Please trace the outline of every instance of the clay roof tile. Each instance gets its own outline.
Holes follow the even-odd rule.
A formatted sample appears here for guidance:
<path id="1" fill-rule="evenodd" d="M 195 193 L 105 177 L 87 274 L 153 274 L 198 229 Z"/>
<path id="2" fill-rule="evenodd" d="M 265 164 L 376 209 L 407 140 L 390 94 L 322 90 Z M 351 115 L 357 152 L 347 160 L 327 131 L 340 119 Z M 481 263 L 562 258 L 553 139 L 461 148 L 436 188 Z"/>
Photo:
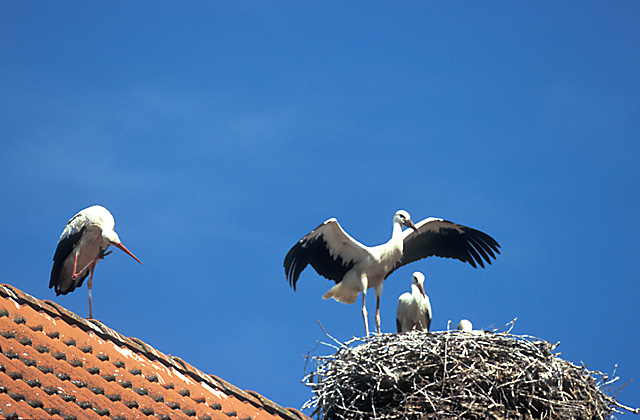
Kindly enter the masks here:
<path id="1" fill-rule="evenodd" d="M 166 355 L 137 338 L 125 337 L 98 321 L 84 319 L 51 301 L 41 301 L 9 285 L 0 285 L 0 415 L 6 418 L 96 419 L 104 418 L 121 419 L 143 418 L 150 416 L 160 419 L 215 419 L 219 420 L 260 418 L 264 419 L 305 420 L 310 419 L 296 410 L 284 408 L 253 391 L 244 391 L 213 375 L 205 374 L 178 357 Z"/>

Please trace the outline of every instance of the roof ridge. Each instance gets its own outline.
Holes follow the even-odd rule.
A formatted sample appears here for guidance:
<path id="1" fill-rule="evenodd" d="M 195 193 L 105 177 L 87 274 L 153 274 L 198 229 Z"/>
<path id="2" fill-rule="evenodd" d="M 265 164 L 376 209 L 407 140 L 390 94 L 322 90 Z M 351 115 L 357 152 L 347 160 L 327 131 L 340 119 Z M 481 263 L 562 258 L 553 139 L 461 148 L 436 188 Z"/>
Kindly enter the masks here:
<path id="1" fill-rule="evenodd" d="M 168 367 L 175 369 L 197 381 L 205 383 L 237 398 L 248 402 L 253 405 L 292 420 L 309 419 L 303 414 L 295 409 L 284 408 L 254 391 L 245 391 L 214 375 L 205 373 L 178 357 L 164 354 L 145 342 L 135 337 L 126 337 L 97 320 L 90 320 L 83 318 L 54 302 L 47 300 L 40 300 L 8 284 L 0 284 L 0 296 L 7 297 L 21 304 L 26 304 L 38 311 L 43 311 L 52 316 L 61 318 L 71 325 L 75 325 L 85 331 L 91 331 L 106 340 L 110 340 L 121 347 L 126 347 L 135 352 L 141 353 L 150 360 L 156 360 Z"/>

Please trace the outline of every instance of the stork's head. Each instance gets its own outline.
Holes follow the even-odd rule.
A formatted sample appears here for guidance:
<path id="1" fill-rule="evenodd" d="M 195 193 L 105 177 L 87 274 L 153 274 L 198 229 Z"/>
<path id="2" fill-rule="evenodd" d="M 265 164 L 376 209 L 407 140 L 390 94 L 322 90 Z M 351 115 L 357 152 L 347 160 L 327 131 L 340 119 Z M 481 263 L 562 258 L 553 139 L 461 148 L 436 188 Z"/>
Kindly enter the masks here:
<path id="1" fill-rule="evenodd" d="M 126 253 L 133 258 L 142 265 L 142 262 L 122 244 L 117 233 L 113 230 L 107 230 L 102 230 L 102 235 L 103 239 L 111 245 L 115 246 L 122 250 L 122 251 Z"/>
<path id="2" fill-rule="evenodd" d="M 457 327 L 457 330 L 460 331 L 469 332 L 473 331 L 473 327 L 471 321 L 470 321 L 467 319 L 462 319 L 459 323 Z"/>
<path id="3" fill-rule="evenodd" d="M 404 210 L 399 210 L 395 213 L 394 218 L 394 223 L 399 223 L 404 226 L 407 227 L 411 228 L 417 232 L 418 230 L 412 221 L 408 212 Z"/>
<path id="4" fill-rule="evenodd" d="M 414 272 L 412 278 L 412 284 L 417 286 L 421 294 L 425 297 L 426 297 L 426 295 L 423 284 L 425 279 L 425 276 L 420 272 Z"/>

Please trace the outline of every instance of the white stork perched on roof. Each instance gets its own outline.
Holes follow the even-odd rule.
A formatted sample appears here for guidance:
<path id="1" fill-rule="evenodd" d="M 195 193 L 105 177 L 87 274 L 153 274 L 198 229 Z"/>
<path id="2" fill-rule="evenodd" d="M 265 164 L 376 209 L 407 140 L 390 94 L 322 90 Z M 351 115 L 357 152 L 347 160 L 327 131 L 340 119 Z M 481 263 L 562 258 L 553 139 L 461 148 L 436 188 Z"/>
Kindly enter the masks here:
<path id="1" fill-rule="evenodd" d="M 82 285 L 85 278 L 90 275 L 88 283 L 89 295 L 89 319 L 92 319 L 92 297 L 91 293 L 93 272 L 98 261 L 107 255 L 106 251 L 110 245 L 116 246 L 142 264 L 122 243 L 114 229 L 115 222 L 113 217 L 107 209 L 101 206 L 96 205 L 80 211 L 68 222 L 60 237 L 53 259 L 54 262 L 51 273 L 49 288 L 54 288 L 56 295 L 66 295 Z"/>
<path id="2" fill-rule="evenodd" d="M 309 264 L 321 275 L 337 283 L 322 297 L 326 299 L 333 298 L 340 302 L 351 304 L 357 299 L 359 293 L 363 293 L 362 310 L 367 337 L 369 333 L 365 302 L 367 289 L 373 288 L 376 295 L 376 322 L 378 333 L 380 332 L 380 322 L 379 307 L 384 281 L 394 270 L 406 264 L 431 256 L 454 258 L 470 264 L 475 268 L 477 263 L 484 268 L 484 261 L 491 263 L 491 258 L 495 258 L 494 252 L 499 254 L 499 244 L 490 236 L 480 231 L 438 218 L 426 218 L 414 226 L 407 211 L 399 210 L 394 214 L 392 237 L 387 243 L 373 247 L 366 246 L 353 239 L 343 230 L 335 218 L 329 219 L 298 241 L 287 254 L 284 260 L 284 266 L 286 277 L 294 291 L 301 272 Z M 402 232 L 402 225 L 410 228 Z"/>
<path id="3" fill-rule="evenodd" d="M 425 277 L 421 272 L 414 272 L 412 276 L 411 292 L 407 292 L 401 295 L 398 300 L 396 323 L 398 332 L 406 332 L 415 329 L 421 331 L 429 331 L 432 318 L 432 311 L 429 298 L 426 294 L 423 285 Z"/>

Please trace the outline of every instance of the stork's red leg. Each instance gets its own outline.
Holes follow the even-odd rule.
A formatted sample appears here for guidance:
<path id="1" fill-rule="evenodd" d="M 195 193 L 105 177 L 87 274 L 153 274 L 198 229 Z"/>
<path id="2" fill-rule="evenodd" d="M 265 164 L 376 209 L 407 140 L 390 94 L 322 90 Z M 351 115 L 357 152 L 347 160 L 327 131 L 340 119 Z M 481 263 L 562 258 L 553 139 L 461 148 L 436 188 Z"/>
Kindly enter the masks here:
<path id="1" fill-rule="evenodd" d="M 368 315 L 365 303 L 366 297 L 366 291 L 365 289 L 362 293 L 362 298 L 363 296 L 362 303 L 362 313 L 364 321 L 365 326 L 366 336 L 367 337 L 369 336 L 368 319 Z"/>
<path id="2" fill-rule="evenodd" d="M 74 266 L 73 275 L 72 274 L 74 280 L 78 275 L 77 270 L 77 265 L 79 253 L 79 251 L 76 251 L 75 256 Z"/>
<path id="3" fill-rule="evenodd" d="M 99 255 L 88 263 L 88 264 L 79 271 L 77 271 L 77 265 L 79 254 L 79 250 L 76 252 L 74 264 L 74 270 L 72 278 L 74 280 L 87 270 L 87 269 L 91 267 L 92 271 L 97 261 L 101 258 L 100 255 Z"/>
<path id="4" fill-rule="evenodd" d="M 89 292 L 89 318 L 87 319 L 93 319 L 92 314 L 92 280 L 94 272 L 95 267 L 99 259 L 94 259 L 91 264 L 90 270 L 90 274 L 89 279 L 87 284 Z"/>
<path id="5" fill-rule="evenodd" d="M 375 317 L 377 326 L 377 331 L 379 335 L 381 333 L 380 324 L 380 296 L 377 295 L 377 292 L 376 294 L 376 313 Z"/>

